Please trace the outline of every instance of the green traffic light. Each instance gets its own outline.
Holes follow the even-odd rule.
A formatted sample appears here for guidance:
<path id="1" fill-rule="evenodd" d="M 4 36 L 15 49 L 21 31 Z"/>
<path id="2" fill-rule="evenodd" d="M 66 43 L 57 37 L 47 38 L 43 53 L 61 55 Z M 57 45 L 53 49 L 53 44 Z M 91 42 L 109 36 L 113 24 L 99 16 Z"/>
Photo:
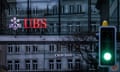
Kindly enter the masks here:
<path id="1" fill-rule="evenodd" d="M 112 59 L 112 57 L 111 53 L 107 52 L 105 53 L 104 54 L 104 60 L 108 61 Z"/>
<path id="2" fill-rule="evenodd" d="M 99 36 L 100 34 L 99 43 L 99 65 L 103 67 L 106 67 L 111 66 L 115 64 L 116 56 L 116 27 L 112 26 L 107 26 L 109 27 L 105 26 L 107 27 L 100 27 L 100 31 Z"/>

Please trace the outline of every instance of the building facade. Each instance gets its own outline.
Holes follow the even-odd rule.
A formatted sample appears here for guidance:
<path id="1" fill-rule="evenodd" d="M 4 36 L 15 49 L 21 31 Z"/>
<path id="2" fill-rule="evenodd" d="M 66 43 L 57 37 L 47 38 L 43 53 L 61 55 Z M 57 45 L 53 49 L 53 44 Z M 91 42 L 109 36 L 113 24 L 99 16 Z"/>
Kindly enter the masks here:
<path id="1" fill-rule="evenodd" d="M 21 1 L 9 1 L 10 5 L 10 7 L 6 12 L 7 16 L 7 27 L 10 23 L 10 18 L 11 20 L 14 16 L 15 17 L 21 20 L 21 25 L 22 23 L 24 18 L 46 18 L 47 22 L 47 29 L 27 29 L 21 28 L 15 31 L 9 28 L 7 28 L 7 34 L 12 35 L 10 34 L 14 35 L 9 37 L 12 39 L 7 38 L 5 39 L 3 36 L 3 40 L 8 40 L 6 41 L 13 40 L 14 43 L 11 42 L 11 43 L 7 45 L 7 58 L 8 72 L 29 72 L 50 71 L 62 71 L 60 72 L 67 71 L 72 71 L 93 72 L 100 71 L 102 72 L 107 71 L 111 72 L 111 68 L 110 68 L 106 70 L 99 68 L 98 63 L 98 38 L 97 34 L 99 29 L 98 29 L 100 25 L 100 17 L 99 12 L 95 7 L 96 1 L 98 0 L 91 0 L 90 7 L 91 5 L 91 9 L 89 9 L 89 1 L 87 0 L 86 1 L 82 0 L 59 0 L 61 1 L 53 0 L 55 1 L 51 0 L 40 1 L 36 0 L 37 1 L 29 0 L 25 0 Z M 115 19 L 111 17 L 110 19 L 111 19 L 110 25 L 111 25 L 117 21 Z M 117 55 L 118 57 L 118 63 L 119 61 L 119 55 Z M 26 43 L 24 42 L 21 41 L 26 41 Z M 118 46 L 118 50 L 119 52 L 119 48 Z M 91 30 L 89 28 L 90 26 Z M 25 36 L 20 36 L 23 35 Z M 32 36 L 35 35 L 37 36 Z M 119 47 L 119 42 L 118 45 Z"/>

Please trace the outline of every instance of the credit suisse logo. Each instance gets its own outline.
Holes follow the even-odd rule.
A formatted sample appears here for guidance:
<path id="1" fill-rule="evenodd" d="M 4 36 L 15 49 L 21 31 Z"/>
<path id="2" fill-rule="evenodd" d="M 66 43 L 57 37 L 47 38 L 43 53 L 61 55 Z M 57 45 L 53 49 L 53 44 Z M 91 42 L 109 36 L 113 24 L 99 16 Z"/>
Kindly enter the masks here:
<path id="1" fill-rule="evenodd" d="M 19 23 L 21 22 L 20 19 L 15 18 L 17 17 L 14 17 L 10 20 L 11 24 L 10 22 L 9 27 L 10 28 L 14 30 L 18 30 L 16 29 L 23 28 L 27 29 L 31 28 L 35 29 L 42 28 L 47 28 L 47 23 L 45 18 L 24 18 L 22 23 L 24 24 Z"/>

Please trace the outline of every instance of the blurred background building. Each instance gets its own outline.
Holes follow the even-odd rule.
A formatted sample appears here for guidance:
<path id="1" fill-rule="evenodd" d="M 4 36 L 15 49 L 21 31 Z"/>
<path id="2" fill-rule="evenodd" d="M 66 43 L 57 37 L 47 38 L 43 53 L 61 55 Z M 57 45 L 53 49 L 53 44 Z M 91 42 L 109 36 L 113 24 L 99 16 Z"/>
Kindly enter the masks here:
<path id="1" fill-rule="evenodd" d="M 5 10 L 7 17 L 5 29 L 3 33 L 1 31 L 1 34 L 5 34 L 6 36 L 1 37 L 1 41 L 9 41 L 7 47 L 7 60 L 8 72 L 29 72 L 50 71 L 63 71 L 68 71 L 95 72 L 112 72 L 111 67 L 109 68 L 102 68 L 98 66 L 98 35 L 99 29 L 98 29 L 101 24 L 101 20 L 105 19 L 109 20 L 109 24 L 113 26 L 113 25 L 117 27 L 118 33 L 119 31 L 119 2 L 116 1 L 118 0 L 111 0 L 107 1 L 110 3 L 105 2 L 101 2 L 98 0 L 8 0 L 9 5 L 9 9 Z M 15 31 L 7 27 L 11 22 L 9 21 L 14 17 L 16 17 L 16 18 L 21 20 L 20 24 L 23 24 L 23 19 L 26 18 L 46 18 L 47 20 L 47 29 L 27 29 L 21 28 Z M 117 61 L 116 65 L 120 67 L 120 54 L 119 56 L 120 50 L 119 43 L 118 41 L 117 54 Z M 116 72 L 120 72 L 120 68 L 116 71 Z M 107 7 L 109 6 L 110 8 Z M 103 11 L 106 10 L 105 12 Z"/>

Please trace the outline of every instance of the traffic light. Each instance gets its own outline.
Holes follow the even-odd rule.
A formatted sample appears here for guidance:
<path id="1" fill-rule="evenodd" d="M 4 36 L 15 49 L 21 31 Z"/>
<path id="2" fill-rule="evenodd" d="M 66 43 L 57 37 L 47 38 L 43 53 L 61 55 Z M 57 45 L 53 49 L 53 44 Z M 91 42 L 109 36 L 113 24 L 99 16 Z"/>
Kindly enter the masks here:
<path id="1" fill-rule="evenodd" d="M 113 26 L 107 26 L 103 27 L 100 27 L 100 31 L 99 36 L 100 37 L 99 40 L 99 65 L 102 66 L 107 66 L 105 67 L 110 66 L 111 66 L 115 64 L 116 58 L 116 28 Z"/>

